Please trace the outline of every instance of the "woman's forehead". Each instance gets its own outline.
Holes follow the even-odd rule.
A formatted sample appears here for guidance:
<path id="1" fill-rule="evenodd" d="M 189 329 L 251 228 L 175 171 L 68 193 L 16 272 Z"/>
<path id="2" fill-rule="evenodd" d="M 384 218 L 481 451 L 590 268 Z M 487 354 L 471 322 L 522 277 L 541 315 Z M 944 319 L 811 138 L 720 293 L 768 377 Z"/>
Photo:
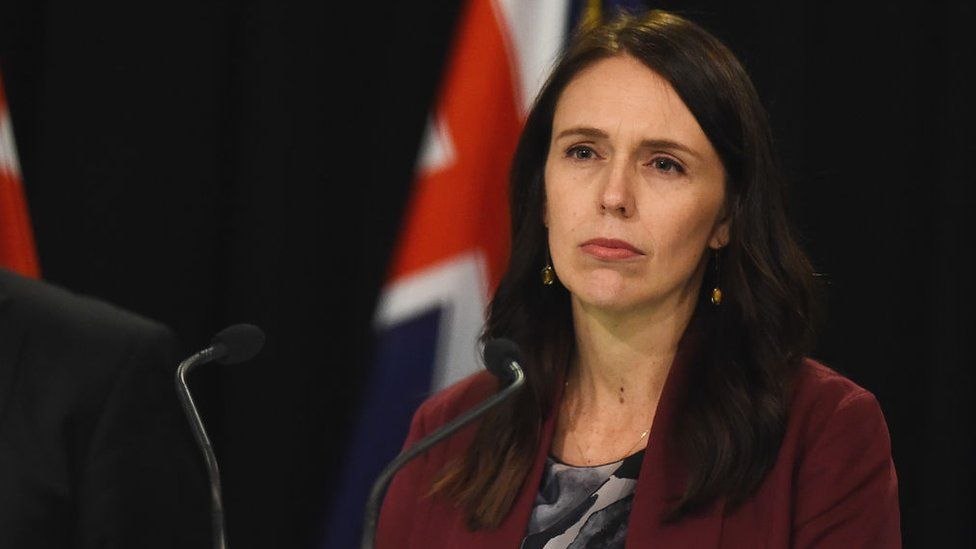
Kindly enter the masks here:
<path id="1" fill-rule="evenodd" d="M 691 112 L 668 81 L 630 55 L 623 54 L 597 61 L 585 68 L 570 81 L 557 101 L 553 122 L 553 137 L 557 136 L 568 128 L 578 127 L 599 129 L 611 136 L 627 137 L 629 133 L 642 139 L 667 138 L 689 142 L 693 146 L 707 146 L 707 138 Z"/>

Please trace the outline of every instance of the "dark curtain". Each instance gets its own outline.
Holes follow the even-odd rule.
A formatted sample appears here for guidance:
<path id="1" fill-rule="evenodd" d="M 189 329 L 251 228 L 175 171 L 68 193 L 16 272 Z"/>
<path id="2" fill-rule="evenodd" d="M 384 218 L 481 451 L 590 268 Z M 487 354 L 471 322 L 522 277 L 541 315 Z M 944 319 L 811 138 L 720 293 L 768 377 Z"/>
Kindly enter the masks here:
<path id="1" fill-rule="evenodd" d="M 270 339 L 260 358 L 248 364 L 200 371 L 194 382 L 222 461 L 230 544 L 236 547 L 313 547 L 370 356 L 371 314 L 399 223 L 423 126 L 458 10 L 458 0 L 371 4 L 181 1 L 155 5 L 108 0 L 85 3 L 8 0 L 0 6 L 0 56 L 45 279 L 165 321 L 181 335 L 187 353 L 206 344 L 213 332 L 229 323 L 248 320 L 264 327 Z M 724 39 L 746 63 L 770 112 L 785 170 L 793 179 L 793 213 L 807 248 L 829 284 L 828 320 L 815 355 L 878 395 L 888 420 L 899 475 L 906 547 L 971 546 L 976 540 L 973 523 L 973 360 L 965 351 L 974 331 L 973 245 L 974 127 L 974 7 L 959 1 L 936 9 L 902 1 L 876 5 L 765 1 L 750 4 L 701 1 L 654 3 L 688 15 Z"/>

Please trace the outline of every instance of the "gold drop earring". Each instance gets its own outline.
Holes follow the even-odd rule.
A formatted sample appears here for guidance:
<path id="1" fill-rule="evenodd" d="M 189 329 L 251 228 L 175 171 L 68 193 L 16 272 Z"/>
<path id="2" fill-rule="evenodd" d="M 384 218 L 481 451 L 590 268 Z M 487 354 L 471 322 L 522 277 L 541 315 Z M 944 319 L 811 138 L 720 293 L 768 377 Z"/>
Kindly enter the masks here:
<path id="1" fill-rule="evenodd" d="M 551 264 L 551 258 L 547 249 L 547 257 L 545 265 L 542 269 L 540 274 L 542 283 L 546 286 L 550 286 L 554 283 L 555 279 L 555 273 L 553 268 Z"/>
<path id="2" fill-rule="evenodd" d="M 711 292 L 711 303 L 715 306 L 719 306 L 722 302 L 723 296 L 722 291 L 719 286 L 720 281 L 719 250 L 716 248 L 713 252 L 714 274 L 714 286 Z"/>

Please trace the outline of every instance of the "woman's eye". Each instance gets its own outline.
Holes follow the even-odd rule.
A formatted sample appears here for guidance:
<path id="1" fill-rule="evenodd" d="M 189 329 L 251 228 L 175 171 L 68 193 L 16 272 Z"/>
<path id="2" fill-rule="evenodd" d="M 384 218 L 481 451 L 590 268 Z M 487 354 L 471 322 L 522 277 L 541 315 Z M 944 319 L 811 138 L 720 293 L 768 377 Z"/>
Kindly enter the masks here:
<path id="1" fill-rule="evenodd" d="M 677 162 L 667 157 L 657 157 L 652 160 L 650 164 L 652 167 L 662 172 L 670 174 L 673 173 L 684 173 L 685 170 L 683 166 Z"/>
<path id="2" fill-rule="evenodd" d="M 568 149 L 566 155 L 571 158 L 577 160 L 590 160 L 597 157 L 596 152 L 591 148 L 587 146 L 577 145 Z"/>

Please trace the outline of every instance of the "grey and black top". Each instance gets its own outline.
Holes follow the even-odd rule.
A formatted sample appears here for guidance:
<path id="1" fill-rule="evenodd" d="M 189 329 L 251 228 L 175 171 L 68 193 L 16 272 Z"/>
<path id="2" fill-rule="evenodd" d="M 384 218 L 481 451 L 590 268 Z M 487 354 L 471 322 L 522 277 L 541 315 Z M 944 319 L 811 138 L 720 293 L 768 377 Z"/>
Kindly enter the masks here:
<path id="1" fill-rule="evenodd" d="M 522 540 L 521 549 L 583 549 L 592 548 L 609 549 L 624 548 L 628 521 L 644 450 L 618 461 L 600 466 L 581 467 L 564 464 L 550 456 L 547 461 L 541 484 L 528 525 L 526 537 Z"/>

